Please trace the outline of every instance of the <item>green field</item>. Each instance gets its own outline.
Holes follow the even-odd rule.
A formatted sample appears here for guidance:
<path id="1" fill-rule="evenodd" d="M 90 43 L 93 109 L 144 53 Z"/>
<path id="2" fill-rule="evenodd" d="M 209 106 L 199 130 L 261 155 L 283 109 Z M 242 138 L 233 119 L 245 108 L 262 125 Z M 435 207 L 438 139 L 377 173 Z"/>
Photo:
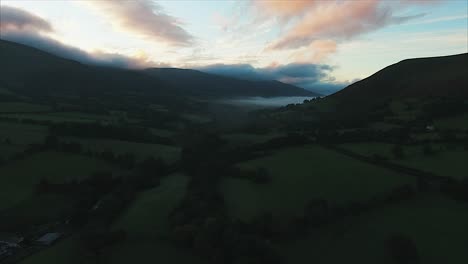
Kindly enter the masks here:
<path id="1" fill-rule="evenodd" d="M 182 150 L 178 147 L 158 144 L 140 143 L 120 140 L 104 139 L 89 139 L 73 137 L 66 137 L 65 140 L 69 140 L 75 142 L 80 142 L 82 145 L 84 150 L 90 150 L 94 152 L 101 152 L 109 150 L 117 154 L 121 154 L 130 153 L 134 154 L 137 159 L 140 160 L 144 159 L 150 156 L 158 157 L 162 158 L 166 162 L 170 163 L 174 162 L 179 159 Z"/>
<path id="2" fill-rule="evenodd" d="M 56 112 L 54 113 L 31 113 L 9 114 L 1 114 L 0 116 L 15 118 L 20 120 L 24 119 L 28 119 L 38 121 L 46 121 L 59 123 L 62 122 L 90 123 L 99 122 L 105 122 L 109 123 L 116 122 L 118 118 L 108 115 L 99 115 L 89 114 L 77 112 Z"/>
<path id="3" fill-rule="evenodd" d="M 436 119 L 434 122 L 434 127 L 437 129 L 443 129 L 441 130 L 448 129 L 455 129 L 468 130 L 468 113 L 452 117 L 440 119 Z"/>
<path id="4" fill-rule="evenodd" d="M 272 177 L 272 182 L 265 184 L 255 184 L 246 180 L 228 178 L 222 181 L 220 187 L 225 197 L 229 209 L 232 215 L 241 219 L 247 220 L 262 212 L 270 211 L 276 214 L 296 215 L 302 213 L 309 200 L 316 199 L 326 199 L 335 204 L 341 204 L 346 202 L 367 200 L 373 196 L 388 191 L 397 186 L 408 183 L 413 184 L 416 180 L 409 175 L 402 175 L 349 158 L 336 152 L 312 145 L 281 150 L 269 156 L 240 164 L 240 168 L 267 168 Z"/>
<path id="5" fill-rule="evenodd" d="M 182 174 L 174 174 L 164 178 L 159 186 L 143 192 L 139 194 L 137 198 L 126 212 L 117 220 L 113 226 L 114 229 L 122 229 L 126 231 L 129 236 L 145 240 L 151 238 L 155 238 L 167 235 L 168 225 L 167 221 L 169 213 L 174 209 L 185 195 L 186 188 L 188 183 L 188 177 Z"/>
<path id="6" fill-rule="evenodd" d="M 465 161 L 468 160 L 468 152 L 460 147 L 454 149 L 440 144 L 431 146 L 437 152 L 433 155 L 424 155 L 422 151 L 422 146 L 408 146 L 404 148 L 405 157 L 400 160 L 394 158 L 392 154 L 393 145 L 385 143 L 373 142 L 367 143 L 356 143 L 342 144 L 341 147 L 363 155 L 371 157 L 372 155 L 377 154 L 387 157 L 392 162 L 420 170 L 434 173 L 439 175 L 462 179 L 468 175 L 468 163 Z"/>
<path id="7" fill-rule="evenodd" d="M 47 135 L 48 130 L 46 126 L 26 124 L 4 122 L 0 122 L 0 141 L 7 139 L 9 139 L 13 145 L 26 145 L 34 143 L 42 143 Z"/>
<path id="8" fill-rule="evenodd" d="M 90 176 L 93 172 L 105 170 L 114 170 L 114 168 L 105 162 L 87 157 L 78 155 L 53 152 L 45 152 L 32 155 L 25 159 L 12 162 L 0 168 L 0 210 L 10 207 L 27 198 L 31 195 L 34 187 L 40 180 L 41 178 L 45 178 L 54 183 L 59 183 L 74 179 L 82 179 Z"/>
<path id="9" fill-rule="evenodd" d="M 52 110 L 49 106 L 43 105 L 34 104 L 18 102 L 1 102 L 0 105 L 0 113 L 5 112 L 44 112 Z"/>
<path id="10" fill-rule="evenodd" d="M 194 256 L 192 252 L 186 249 L 174 247 L 168 242 L 164 242 L 134 241 L 130 241 L 114 246 L 104 253 L 104 255 L 102 263 L 110 264 L 114 264 L 143 263 L 177 264 L 197 264 L 206 263 Z"/>
<path id="11" fill-rule="evenodd" d="M 85 253 L 80 247 L 78 238 L 74 237 L 69 237 L 60 241 L 56 244 L 51 247 L 41 251 L 24 259 L 20 264 L 48 264 L 52 263 L 61 264 L 84 264 L 93 263 L 91 259 L 86 257 Z"/>
<path id="12" fill-rule="evenodd" d="M 188 181 L 188 177 L 181 174 L 173 174 L 163 179 L 161 185 L 152 189 L 142 192 L 128 209 L 114 224 L 112 228 L 125 230 L 127 234 L 127 238 L 121 243 L 109 247 L 104 250 L 100 257 L 100 263 L 106 263 L 110 264 L 119 263 L 131 263 L 136 261 L 139 263 L 155 263 L 170 264 L 201 263 L 197 258 L 193 256 L 186 250 L 172 246 L 164 237 L 166 236 L 168 215 L 172 209 L 176 206 L 185 195 L 185 191 Z M 24 260 L 21 264 L 32 264 L 53 263 L 64 264 L 93 263 L 80 248 L 77 238 L 72 237 L 61 241 L 56 245 Z"/>
<path id="13" fill-rule="evenodd" d="M 21 201 L 12 207 L 0 212 L 0 225 L 2 230 L 15 230 L 47 223 L 53 223 L 59 219 L 63 219 L 70 215 L 74 202 L 72 198 L 66 195 L 52 194 L 36 194 L 30 198 Z"/>
<path id="14" fill-rule="evenodd" d="M 423 197 L 415 200 L 374 211 L 352 219 L 346 219 L 321 230 L 310 234 L 310 238 L 283 245 L 282 250 L 287 259 L 286 263 L 295 264 L 302 264 L 306 260 L 311 263 L 323 264 L 328 263 L 348 263 L 353 260 L 363 264 L 391 263 L 385 253 L 384 240 L 394 233 L 401 233 L 413 239 L 417 246 L 420 258 L 420 263 L 428 264 L 451 263 L 468 263 L 468 205 L 442 197 Z"/>
<path id="15" fill-rule="evenodd" d="M 4 159 L 4 160 L 8 159 L 12 157 L 16 154 L 23 152 L 26 148 L 26 146 L 22 145 L 9 145 L 1 143 L 0 144 L 0 158 Z"/>
<path id="16" fill-rule="evenodd" d="M 173 174 L 163 179 L 160 186 L 154 188 L 141 193 L 126 212 L 117 220 L 113 226 L 114 229 L 122 229 L 126 231 L 127 235 L 127 239 L 121 243 L 110 248 L 106 252 L 107 263 L 131 263 L 137 255 L 139 260 L 146 263 L 157 260 L 158 263 L 198 263 L 194 257 L 188 252 L 174 247 L 167 241 L 168 221 L 168 217 L 170 213 L 179 203 L 184 196 L 188 182 L 188 177 L 182 174 Z"/>
<path id="17" fill-rule="evenodd" d="M 282 134 L 278 133 L 258 134 L 238 133 L 234 133 L 232 134 L 227 134 L 223 135 L 223 139 L 224 137 L 229 143 L 230 144 L 234 146 L 245 145 L 257 144 L 266 142 L 276 137 L 282 136 Z"/>

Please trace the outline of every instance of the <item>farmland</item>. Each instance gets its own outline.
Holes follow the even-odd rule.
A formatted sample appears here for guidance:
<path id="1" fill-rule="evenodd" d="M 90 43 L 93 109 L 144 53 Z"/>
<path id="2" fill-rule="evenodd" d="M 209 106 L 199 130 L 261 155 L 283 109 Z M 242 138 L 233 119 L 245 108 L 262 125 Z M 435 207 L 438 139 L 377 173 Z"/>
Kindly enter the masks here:
<path id="1" fill-rule="evenodd" d="M 42 179 L 46 179 L 54 183 L 61 183 L 69 181 L 82 179 L 90 176 L 93 172 L 105 170 L 113 170 L 112 166 L 102 161 L 78 155 L 53 152 L 46 152 L 31 156 L 23 160 L 17 160 L 0 168 L 0 175 L 3 175 L 0 179 L 0 209 L 4 209 L 10 207 L 27 198 L 31 195 L 34 187 Z"/>
<path id="2" fill-rule="evenodd" d="M 367 143 L 357 143 L 343 144 L 342 147 L 349 150 L 365 156 L 371 157 L 375 155 L 379 155 L 388 159 L 392 162 L 423 171 L 432 172 L 439 175 L 451 177 L 457 179 L 462 179 L 468 175 L 468 165 L 465 161 L 468 156 L 468 152 L 460 146 L 455 146 L 448 144 L 435 144 L 431 146 L 434 153 L 432 154 L 424 154 L 424 145 L 403 147 L 404 157 L 400 158 L 396 158 L 392 153 L 393 145 L 385 143 L 373 142 L 369 142 Z"/>
<path id="3" fill-rule="evenodd" d="M 397 233 L 406 235 L 412 238 L 416 243 L 420 258 L 420 263 L 465 263 L 468 259 L 468 254 L 465 250 L 468 246 L 468 207 L 464 204 L 437 196 L 424 196 L 403 204 L 399 204 L 384 208 L 371 213 L 341 221 L 326 228 L 311 233 L 309 238 L 297 241 L 295 243 L 283 245 L 283 252 L 286 256 L 287 262 L 292 264 L 301 263 L 303 259 L 309 259 L 317 263 L 342 263 L 352 259 L 359 259 L 359 263 L 391 263 L 385 252 L 384 241 L 391 235 Z"/>
<path id="4" fill-rule="evenodd" d="M 176 161 L 180 155 L 180 148 L 176 146 L 171 146 L 159 144 L 143 143 L 133 142 L 129 141 L 106 139 L 88 139 L 73 137 L 66 137 L 63 141 L 79 142 L 82 146 L 85 151 L 87 150 L 95 152 L 111 151 L 116 154 L 121 154 L 130 153 L 134 154 L 137 160 L 141 160 L 151 156 L 158 158 L 158 157 L 169 163 Z"/>
<path id="5" fill-rule="evenodd" d="M 342 204 L 353 201 L 360 201 L 368 199 L 377 194 L 388 191 L 397 186 L 405 184 L 413 184 L 414 180 L 411 176 L 402 175 L 360 162 L 326 149 L 312 145 L 302 147 L 280 150 L 267 157 L 240 164 L 240 168 L 267 168 L 272 177 L 271 183 L 263 185 L 257 185 L 242 179 L 227 179 L 222 182 L 221 189 L 225 196 L 228 207 L 233 215 L 245 220 L 250 219 L 260 212 L 270 211 L 274 213 L 294 215 L 300 214 L 307 203 L 312 199 L 325 199 L 335 204 Z M 294 190 L 292 193 L 284 190 Z M 341 164 L 336 167 L 336 163 Z"/>

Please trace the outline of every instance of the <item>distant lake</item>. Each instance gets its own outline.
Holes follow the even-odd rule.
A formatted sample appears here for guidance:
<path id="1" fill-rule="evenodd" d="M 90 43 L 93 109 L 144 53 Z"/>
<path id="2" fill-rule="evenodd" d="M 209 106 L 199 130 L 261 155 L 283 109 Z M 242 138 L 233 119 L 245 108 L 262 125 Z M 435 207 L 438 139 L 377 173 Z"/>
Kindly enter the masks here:
<path id="1" fill-rule="evenodd" d="M 243 105 L 253 106 L 260 107 L 278 107 L 285 106 L 289 104 L 294 104 L 301 103 L 305 100 L 310 100 L 316 97 L 289 96 L 291 97 L 285 96 L 287 97 L 249 97 L 234 99 L 230 99 L 223 101 L 230 104 Z"/>

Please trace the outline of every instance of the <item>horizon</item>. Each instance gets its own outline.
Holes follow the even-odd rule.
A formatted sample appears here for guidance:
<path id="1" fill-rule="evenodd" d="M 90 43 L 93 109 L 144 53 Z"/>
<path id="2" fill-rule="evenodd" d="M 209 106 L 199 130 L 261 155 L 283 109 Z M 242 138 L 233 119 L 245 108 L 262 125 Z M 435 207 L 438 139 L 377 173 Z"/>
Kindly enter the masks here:
<path id="1" fill-rule="evenodd" d="M 405 59 L 454 55 L 468 52 L 468 41 L 466 37 L 468 5 L 467 1 L 413 0 L 385 1 L 372 0 L 366 1 L 226 1 L 221 2 L 193 1 L 160 1 L 144 0 L 128 2 L 57 1 L 6 1 L 1 1 L 0 38 L 34 47 L 67 58 L 90 64 L 96 64 L 126 68 L 178 68 L 199 70 L 204 72 L 251 80 L 276 80 L 321 93 L 332 93 L 356 81 L 367 77 L 385 67 Z"/>

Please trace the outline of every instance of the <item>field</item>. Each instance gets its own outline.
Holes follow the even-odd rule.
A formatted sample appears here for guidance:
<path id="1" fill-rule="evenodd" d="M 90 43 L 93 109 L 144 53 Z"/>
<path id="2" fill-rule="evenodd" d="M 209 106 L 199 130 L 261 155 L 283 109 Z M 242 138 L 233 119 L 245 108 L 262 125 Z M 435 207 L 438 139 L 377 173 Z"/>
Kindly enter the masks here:
<path id="1" fill-rule="evenodd" d="M 0 103 L 0 113 L 5 112 L 43 112 L 50 111 L 51 107 L 43 105 L 34 104 L 18 102 L 4 102 Z"/>
<path id="2" fill-rule="evenodd" d="M 363 264 L 385 263 L 395 263 L 390 261 L 385 253 L 384 240 L 394 233 L 401 233 L 411 238 L 416 243 L 420 258 L 420 263 L 428 264 L 449 263 L 468 263 L 468 224 L 468 208 L 466 204 L 457 202 L 443 197 L 422 197 L 415 200 L 381 209 L 352 219 L 348 219 L 311 234 L 310 238 L 283 245 L 282 249 L 287 259 L 286 263 L 295 264 L 301 264 L 305 258 L 314 263 L 322 264 L 327 263 L 349 263 L 349 259 L 358 261 Z"/>
<path id="3" fill-rule="evenodd" d="M 64 264 L 77 264 L 92 263 L 89 259 L 87 260 L 84 252 L 80 249 L 79 242 L 78 238 L 74 237 L 68 237 L 58 242 L 57 244 L 38 253 L 28 257 L 19 263 L 22 264 L 47 264 L 51 263 Z"/>
<path id="4" fill-rule="evenodd" d="M 262 143 L 263 143 L 273 138 L 281 136 L 282 135 L 278 133 L 258 134 L 238 133 L 235 133 L 231 134 L 226 134 L 222 137 L 229 141 L 228 142 L 234 146 L 255 144 Z"/>
<path id="5" fill-rule="evenodd" d="M 402 175 L 355 160 L 327 149 L 312 145 L 301 147 L 285 149 L 266 157 L 240 164 L 240 168 L 267 168 L 272 177 L 272 182 L 265 184 L 255 184 L 243 179 L 234 179 L 230 178 L 223 180 L 220 187 L 224 195 L 231 214 L 241 219 L 247 220 L 262 212 L 269 211 L 278 214 L 296 215 L 301 213 L 308 201 L 315 199 L 326 199 L 335 204 L 341 204 L 353 201 L 367 200 L 373 196 L 388 191 L 397 186 L 408 183 L 413 184 L 415 179 L 407 175 Z"/>
<path id="6" fill-rule="evenodd" d="M 137 255 L 140 261 L 149 262 L 157 256 L 158 261 L 162 263 L 197 263 L 193 256 L 181 249 L 173 247 L 167 239 L 168 221 L 169 213 L 174 209 L 185 195 L 185 190 L 188 183 L 188 177 L 182 174 L 173 174 L 163 179 L 160 186 L 154 188 L 141 193 L 126 212 L 118 219 L 112 228 L 115 229 L 122 229 L 126 231 L 127 237 L 125 241 L 106 250 L 105 255 L 108 263 L 130 263 Z"/>
<path id="7" fill-rule="evenodd" d="M 7 114 L 3 114 L 2 115 L 0 111 L 0 116 L 14 118 L 21 120 L 24 119 L 29 119 L 37 121 L 46 121 L 59 123 L 62 122 L 92 123 L 97 122 L 108 123 L 112 123 L 119 122 L 123 120 L 127 122 L 136 122 L 139 120 L 128 119 L 115 115 L 110 114 L 108 115 L 104 115 L 92 114 L 77 112 L 64 112 L 42 113 L 23 113 Z M 28 112 L 25 109 L 24 112 Z M 16 112 L 21 112 L 20 110 Z"/>
<path id="8" fill-rule="evenodd" d="M 0 142 L 0 159 L 2 159 L 6 160 L 10 158 L 16 154 L 23 152 L 25 150 L 26 146 L 18 145 L 11 145 L 5 144 Z"/>
<path id="9" fill-rule="evenodd" d="M 457 129 L 468 130 L 468 113 L 464 114 L 447 118 L 439 119 L 435 119 L 434 124 L 435 128 L 440 129 Z"/>
<path id="10" fill-rule="evenodd" d="M 367 143 L 356 143 L 344 144 L 340 146 L 352 151 L 370 157 L 374 154 L 378 154 L 387 157 L 391 161 L 406 166 L 424 171 L 431 172 L 439 175 L 462 179 L 468 175 L 468 164 L 466 161 L 468 158 L 468 152 L 460 147 L 456 147 L 438 144 L 432 146 L 435 152 L 433 155 L 423 155 L 423 146 L 409 146 L 403 147 L 405 155 L 404 159 L 395 159 L 392 154 L 392 149 L 393 145 L 385 143 L 373 142 Z"/>
<path id="11" fill-rule="evenodd" d="M 25 159 L 12 162 L 0 168 L 0 204 L 0 210 L 10 207 L 25 199 L 31 195 L 34 186 L 39 182 L 41 178 L 45 178 L 54 183 L 59 183 L 74 179 L 81 179 L 90 176 L 93 172 L 105 170 L 113 170 L 113 167 L 102 161 L 83 156 L 71 154 L 67 154 L 55 152 L 43 152 L 31 156 Z"/>
<path id="12" fill-rule="evenodd" d="M 138 256 L 138 262 L 146 263 L 158 260 L 158 263 L 172 263 L 176 264 L 181 263 L 202 263 L 189 252 L 173 246 L 164 238 L 167 227 L 167 217 L 170 212 L 184 196 L 188 180 L 187 176 L 180 174 L 173 174 L 163 179 L 161 185 L 152 189 L 142 192 L 128 209 L 114 224 L 112 228 L 125 230 L 127 234 L 127 239 L 123 242 L 107 248 L 102 253 L 100 257 L 101 263 L 130 263 L 135 261 L 135 256 Z M 61 241 L 56 245 L 26 259 L 20 264 L 64 263 L 88 263 L 92 260 L 86 258 L 86 254 L 80 250 L 80 246 L 77 238 L 71 237 Z"/>
<path id="13" fill-rule="evenodd" d="M 179 147 L 158 144 L 140 143 L 120 140 L 104 139 L 88 139 L 73 137 L 68 137 L 64 140 L 69 140 L 75 142 L 80 142 L 82 145 L 84 150 L 90 150 L 96 152 L 102 152 L 108 150 L 112 151 L 116 154 L 121 154 L 130 153 L 134 154 L 137 160 L 141 160 L 151 156 L 163 158 L 162 159 L 167 162 L 170 163 L 174 162 L 179 159 L 181 150 Z"/>
<path id="14" fill-rule="evenodd" d="M 39 143 L 43 142 L 43 141 L 46 136 L 48 130 L 46 126 L 26 124 L 4 122 L 0 122 L 0 142 L 7 139 L 14 145 L 27 145 L 33 143 Z"/>
<path id="15" fill-rule="evenodd" d="M 70 214 L 72 206 L 75 202 L 71 197 L 65 195 L 53 194 L 35 194 L 34 196 L 30 196 L 29 199 L 22 200 L 14 206 L 0 212 L 0 230 L 15 230 L 27 227 L 32 227 L 46 223 L 52 223 Z"/>
<path id="16" fill-rule="evenodd" d="M 146 238 L 154 238 L 164 236 L 167 229 L 167 222 L 169 214 L 185 195 L 185 191 L 188 183 L 188 177 L 181 174 L 174 174 L 164 178 L 159 186 L 141 193 L 126 212 L 118 219 L 113 226 L 114 229 L 124 229 L 130 237 Z"/>

